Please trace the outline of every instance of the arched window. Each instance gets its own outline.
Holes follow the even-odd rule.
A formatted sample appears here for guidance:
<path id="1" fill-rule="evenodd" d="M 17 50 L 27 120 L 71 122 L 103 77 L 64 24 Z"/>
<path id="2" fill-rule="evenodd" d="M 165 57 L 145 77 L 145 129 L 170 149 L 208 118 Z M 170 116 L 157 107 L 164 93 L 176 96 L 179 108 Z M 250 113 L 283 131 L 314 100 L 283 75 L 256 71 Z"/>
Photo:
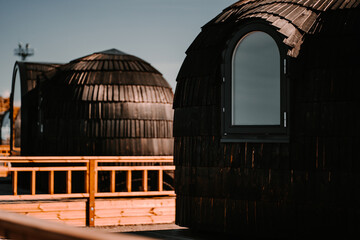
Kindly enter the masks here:
<path id="1" fill-rule="evenodd" d="M 277 142 L 287 141 L 288 137 L 287 114 L 287 86 L 285 77 L 286 71 L 286 67 L 285 50 L 280 37 L 276 32 L 265 26 L 260 24 L 251 24 L 239 30 L 239 31 L 229 43 L 229 47 L 225 50 L 224 79 L 222 94 L 222 105 L 223 109 L 222 126 L 222 137 L 223 141 Z"/>

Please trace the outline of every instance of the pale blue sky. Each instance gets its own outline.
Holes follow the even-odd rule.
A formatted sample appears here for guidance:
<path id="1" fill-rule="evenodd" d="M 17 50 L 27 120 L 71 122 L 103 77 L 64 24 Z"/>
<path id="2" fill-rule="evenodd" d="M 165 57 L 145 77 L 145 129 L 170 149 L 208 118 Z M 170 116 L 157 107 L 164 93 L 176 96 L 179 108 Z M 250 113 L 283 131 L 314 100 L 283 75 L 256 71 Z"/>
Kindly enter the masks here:
<path id="1" fill-rule="evenodd" d="M 21 59 L 13 54 L 18 42 L 29 43 L 35 50 L 35 55 L 27 59 L 27 61 L 42 62 L 53 62 L 66 63 L 76 58 L 107 49 L 114 48 L 139 57 L 147 61 L 160 71 L 175 91 L 175 79 L 185 56 L 185 52 L 191 43 L 200 32 L 201 27 L 217 15 L 225 8 L 237 0 L 101 0 L 0 0 L 0 96 L 4 96 L 9 92 L 14 62 Z"/>

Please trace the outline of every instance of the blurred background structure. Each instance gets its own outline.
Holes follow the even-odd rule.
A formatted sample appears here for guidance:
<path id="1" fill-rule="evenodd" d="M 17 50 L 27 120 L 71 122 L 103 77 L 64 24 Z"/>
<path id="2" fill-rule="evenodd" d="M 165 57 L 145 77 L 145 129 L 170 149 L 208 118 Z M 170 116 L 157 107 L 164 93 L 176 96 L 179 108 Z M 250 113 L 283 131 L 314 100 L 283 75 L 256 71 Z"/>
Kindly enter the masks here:
<path id="1" fill-rule="evenodd" d="M 34 54 L 34 49 L 29 47 L 30 46 L 27 42 L 24 48 L 22 45 L 23 44 L 19 42 L 18 44 L 18 48 L 14 49 L 14 54 L 18 56 L 20 56 L 22 61 L 25 61 L 27 57 L 35 55 Z"/>

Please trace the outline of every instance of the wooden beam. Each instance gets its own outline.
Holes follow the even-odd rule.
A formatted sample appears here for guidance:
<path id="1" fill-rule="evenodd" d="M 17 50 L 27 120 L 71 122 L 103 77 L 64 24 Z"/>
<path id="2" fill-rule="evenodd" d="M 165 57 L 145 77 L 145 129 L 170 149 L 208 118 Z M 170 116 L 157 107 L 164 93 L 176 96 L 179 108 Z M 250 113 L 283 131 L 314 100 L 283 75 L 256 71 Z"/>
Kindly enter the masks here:
<path id="1" fill-rule="evenodd" d="M 158 191 L 161 191 L 159 192 L 163 191 L 163 170 L 159 170 L 158 173 Z"/>
<path id="2" fill-rule="evenodd" d="M 86 167 L 76 166 L 71 166 L 67 167 L 11 167 L 12 170 L 15 170 L 23 172 L 38 171 L 47 171 L 45 172 L 52 171 L 69 171 L 67 170 L 76 171 L 85 171 L 86 169 Z"/>
<path id="3" fill-rule="evenodd" d="M 36 193 L 36 172 L 34 169 L 31 173 L 31 195 L 35 195 Z"/>
<path id="4" fill-rule="evenodd" d="M 48 182 L 49 180 L 48 186 L 49 190 L 49 194 L 54 194 L 54 171 L 49 171 L 49 177 Z"/>
<path id="5" fill-rule="evenodd" d="M 132 174 L 131 170 L 127 170 L 126 179 L 127 192 L 131 192 L 132 190 Z"/>
<path id="6" fill-rule="evenodd" d="M 87 226 L 95 226 L 95 195 L 97 182 L 96 175 L 97 175 L 96 168 L 96 160 L 89 160 L 89 194 L 88 203 Z"/>
<path id="7" fill-rule="evenodd" d="M 67 193 L 70 194 L 71 194 L 72 190 L 72 172 L 73 171 L 69 170 L 67 172 L 67 180 L 66 184 L 67 188 Z"/>
<path id="8" fill-rule="evenodd" d="M 105 192 L 100 192 L 95 194 L 95 197 L 144 197 L 166 196 L 175 196 L 175 192 L 173 191 L 160 191 L 162 192 L 156 191 L 146 191 L 148 192 L 140 191 L 136 191 L 132 192 L 117 192 L 113 193 Z"/>
<path id="9" fill-rule="evenodd" d="M 173 163 L 173 156 L 9 156 L 5 157 L 0 155 L 0 161 L 5 162 L 33 162 L 31 163 L 40 162 L 59 162 L 63 163 L 64 162 L 71 163 L 71 162 L 75 163 L 81 162 L 85 163 L 92 159 L 96 160 L 99 162 L 138 162 L 136 163 L 143 162 L 147 162 L 151 161 L 154 162 Z"/>
<path id="10" fill-rule="evenodd" d="M 18 173 L 17 171 L 13 171 L 12 174 L 12 179 L 13 195 L 16 196 L 17 194 L 18 178 Z"/>
<path id="11" fill-rule="evenodd" d="M 97 167 L 97 163 L 96 161 L 94 168 L 95 166 L 95 173 L 94 180 L 95 178 L 94 183 L 95 194 L 96 193 L 98 192 L 98 174 Z"/>
<path id="12" fill-rule="evenodd" d="M 74 198 L 88 198 L 90 194 L 86 193 L 72 193 L 70 194 L 46 194 L 26 195 L 0 195 L 0 200 L 31 200 L 50 199 L 55 199 Z M 117 194 L 115 193 L 114 193 L 112 194 Z"/>
<path id="13" fill-rule="evenodd" d="M 113 170 L 111 171 L 110 182 L 110 192 L 114 193 L 115 191 L 115 182 L 116 184 L 115 177 L 116 177 L 115 172 L 116 174 L 115 170 Z"/>
<path id="14" fill-rule="evenodd" d="M 153 170 L 155 171 L 160 169 L 167 170 L 175 170 L 175 166 L 171 165 L 172 166 L 100 166 L 96 169 L 99 171 L 109 171 L 113 170 L 120 171 L 125 171 L 129 169 L 130 169 L 133 171 Z"/>
<path id="15" fill-rule="evenodd" d="M 142 175 L 142 180 L 143 178 L 142 185 L 143 191 L 146 192 L 148 191 L 148 172 L 147 170 L 143 170 Z"/>

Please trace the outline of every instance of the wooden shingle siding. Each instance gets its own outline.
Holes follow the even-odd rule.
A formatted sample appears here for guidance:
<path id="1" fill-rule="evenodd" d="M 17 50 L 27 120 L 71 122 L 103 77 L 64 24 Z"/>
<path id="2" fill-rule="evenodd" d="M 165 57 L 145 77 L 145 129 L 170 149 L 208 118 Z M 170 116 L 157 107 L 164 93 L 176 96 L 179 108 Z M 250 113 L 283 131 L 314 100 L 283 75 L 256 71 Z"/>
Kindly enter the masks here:
<path id="1" fill-rule="evenodd" d="M 68 128 L 63 121 L 56 120 L 48 121 L 47 124 L 49 127 L 49 136 L 55 137 L 58 135 L 69 134 L 73 134 L 79 137 L 85 137 L 94 138 L 98 137 L 105 138 L 172 138 L 172 120 L 137 120 L 133 119 L 115 120 L 117 119 L 109 120 L 100 120 L 96 119 L 86 120 L 78 120 L 69 119 L 65 122 L 70 126 L 75 126 L 70 128 L 70 132 L 66 134 L 63 130 Z"/>
<path id="2" fill-rule="evenodd" d="M 186 51 L 187 55 L 179 71 L 174 99 L 174 148 L 176 204 L 176 224 L 194 229 L 232 233 L 245 237 L 262 237 L 266 238 L 288 236 L 313 237 L 316 231 L 320 237 L 334 233 L 348 234 L 359 233 L 359 205 L 355 192 L 359 185 L 360 154 L 356 147 L 360 144 L 360 121 L 357 113 L 360 108 L 360 96 L 355 85 L 360 75 L 359 61 L 355 58 L 360 54 L 360 16 L 359 1 L 343 0 L 286 0 L 282 1 L 268 0 L 243 0 L 230 6 L 203 27 L 199 34 Z M 229 42 L 242 26 L 251 22 L 262 23 L 278 32 L 287 48 L 287 67 L 286 80 L 289 84 L 289 143 L 259 143 L 243 142 L 221 143 L 221 88 L 224 78 L 224 52 Z"/>
<path id="3" fill-rule="evenodd" d="M 68 71 L 66 78 L 70 78 L 65 81 L 69 85 L 75 84 L 73 85 L 97 85 L 102 84 L 103 81 L 106 80 L 108 85 L 132 85 L 143 86 L 141 85 L 150 86 L 156 86 L 161 87 L 170 88 L 170 85 L 166 82 L 163 81 L 163 77 L 159 74 L 151 74 L 144 72 L 129 72 L 109 71 L 105 72 L 101 71 L 90 71 L 84 72 L 72 71 Z M 142 80 L 146 78 L 146 81 Z"/>
<path id="4" fill-rule="evenodd" d="M 240 1 L 227 8 L 217 17 L 208 23 L 205 27 L 214 24 L 239 22 L 244 20 L 257 18 L 262 19 L 277 27 L 279 32 L 285 35 L 284 43 L 290 47 L 288 54 L 289 56 L 296 57 L 299 53 L 299 45 L 301 45 L 304 34 L 314 33 L 316 24 L 319 19 L 319 15 L 323 12 L 329 9 L 333 10 L 354 8 L 359 5 L 358 1 L 338 0 L 322 0 L 300 1 L 290 1 L 261 0 L 259 1 Z M 289 31 L 290 27 L 293 29 Z"/>
<path id="5" fill-rule="evenodd" d="M 156 86 L 126 85 L 70 85 L 71 90 L 69 91 L 74 91 L 73 100 L 90 101 L 113 102 L 113 101 L 128 102 L 135 102 L 158 103 L 162 103 L 166 104 L 170 102 L 172 97 L 172 93 L 171 89 Z M 94 93 L 95 90 L 98 93 L 102 93 L 99 95 Z M 97 98 L 93 98 L 96 94 Z M 119 93 L 123 95 L 119 96 Z"/>
<path id="6" fill-rule="evenodd" d="M 54 109 L 44 112 L 44 116 L 47 118 L 81 119 L 86 119 L 90 117 L 90 119 L 104 119 L 102 120 L 111 119 L 123 119 L 152 120 L 157 121 L 161 120 L 166 121 L 172 121 L 173 116 L 171 104 L 142 103 L 142 104 L 127 102 L 118 102 L 114 103 L 108 102 L 83 102 L 69 101 L 61 105 L 59 104 L 58 108 Z M 50 105 L 44 104 L 44 107 L 48 107 Z"/>

